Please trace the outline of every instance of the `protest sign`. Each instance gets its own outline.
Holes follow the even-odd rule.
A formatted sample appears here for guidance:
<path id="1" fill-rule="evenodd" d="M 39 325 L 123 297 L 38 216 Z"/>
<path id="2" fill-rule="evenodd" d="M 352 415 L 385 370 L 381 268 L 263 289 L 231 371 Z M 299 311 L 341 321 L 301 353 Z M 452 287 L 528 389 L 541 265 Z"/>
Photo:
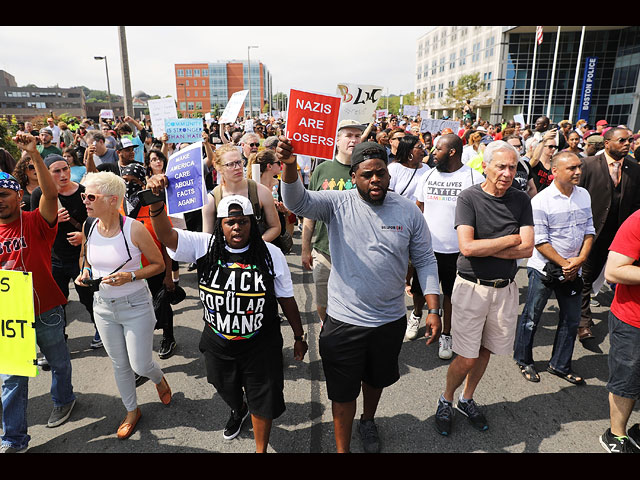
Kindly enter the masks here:
<path id="1" fill-rule="evenodd" d="M 335 141 L 340 113 L 341 97 L 302 91 L 291 89 L 289 97 L 289 106 L 286 123 L 286 137 L 290 139 L 296 154 L 305 155 L 329 160 L 333 159 L 335 148 Z"/>
<path id="2" fill-rule="evenodd" d="M 419 111 L 419 107 L 414 105 L 404 105 L 403 110 L 403 115 L 409 116 L 410 117 L 414 117 L 418 116 Z"/>
<path id="3" fill-rule="evenodd" d="M 383 109 L 381 110 L 376 110 L 376 120 L 380 120 L 384 118 L 388 117 L 388 109 Z"/>
<path id="4" fill-rule="evenodd" d="M 113 110 L 107 109 L 101 109 L 99 114 L 99 118 L 103 118 L 114 119 L 114 115 Z"/>
<path id="5" fill-rule="evenodd" d="M 168 136 L 168 143 L 192 143 L 202 140 L 203 123 L 201 118 L 184 118 L 182 119 L 165 119 L 165 130 Z"/>
<path id="6" fill-rule="evenodd" d="M 456 134 L 459 128 L 459 122 L 447 120 L 440 119 L 422 118 L 421 120 L 420 133 L 429 132 L 435 134 L 442 131 L 443 129 L 448 128 L 452 129 Z"/>
<path id="7" fill-rule="evenodd" d="M 165 119 L 177 119 L 178 117 L 174 98 L 168 97 L 166 98 L 148 100 L 148 105 L 152 127 L 153 134 L 155 138 L 161 138 L 165 131 Z"/>
<path id="8" fill-rule="evenodd" d="M 373 115 L 382 92 L 382 87 L 367 85 L 362 85 L 341 83 L 337 85 L 337 94 L 342 97 L 342 102 L 340 106 L 340 120 L 355 120 L 362 124 L 369 124 L 373 119 Z"/>
<path id="9" fill-rule="evenodd" d="M 521 113 L 522 114 L 517 114 L 513 116 L 513 119 L 515 122 L 520 124 L 521 128 L 525 129 L 524 128 L 526 125 L 524 117 L 525 116 Z"/>
<path id="10" fill-rule="evenodd" d="M 235 122 L 238 116 L 240 110 L 243 104 L 248 93 L 248 90 L 241 90 L 233 94 L 229 100 L 219 120 L 219 123 L 231 123 Z"/>
<path id="11" fill-rule="evenodd" d="M 207 192 L 205 186 L 202 151 L 203 143 L 199 141 L 171 155 L 167 165 L 166 174 L 169 184 L 166 190 L 168 216 L 188 212 L 202 208 L 205 204 Z"/>
<path id="12" fill-rule="evenodd" d="M 246 133 L 250 132 L 254 132 L 254 123 L 252 119 L 246 119 L 244 125 L 244 132 Z"/>
<path id="13" fill-rule="evenodd" d="M 34 377 L 38 374 L 36 359 L 35 312 L 34 311 L 32 273 L 18 271 L 0 270 L 0 374 Z"/>

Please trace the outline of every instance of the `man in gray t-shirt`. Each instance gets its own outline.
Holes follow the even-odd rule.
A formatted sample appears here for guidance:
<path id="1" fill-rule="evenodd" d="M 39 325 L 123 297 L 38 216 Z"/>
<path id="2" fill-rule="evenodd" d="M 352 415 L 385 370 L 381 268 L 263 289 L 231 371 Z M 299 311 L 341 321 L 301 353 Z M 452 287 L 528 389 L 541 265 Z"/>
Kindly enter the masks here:
<path id="1" fill-rule="evenodd" d="M 417 271 L 429 310 L 427 317 L 428 344 L 436 339 L 440 330 L 439 287 L 436 262 L 426 221 L 414 202 L 388 190 L 390 177 L 387 168 L 388 157 L 384 146 L 370 142 L 362 142 L 354 148 L 351 159 L 351 179 L 357 188 L 349 190 L 309 192 L 299 180 L 291 144 L 282 136 L 276 152 L 284 164 L 282 194 L 286 207 L 297 215 L 322 221 L 327 225 L 332 265 L 328 286 L 327 315 L 320 335 L 319 344 L 329 397 L 332 401 L 336 445 L 338 452 L 348 452 L 357 398 L 362 387 L 364 410 L 358 425 L 365 452 L 375 452 L 379 449 L 377 431 L 373 418 L 383 389 L 399 380 L 398 356 L 407 326 L 404 288 L 407 266 L 410 258 Z"/>

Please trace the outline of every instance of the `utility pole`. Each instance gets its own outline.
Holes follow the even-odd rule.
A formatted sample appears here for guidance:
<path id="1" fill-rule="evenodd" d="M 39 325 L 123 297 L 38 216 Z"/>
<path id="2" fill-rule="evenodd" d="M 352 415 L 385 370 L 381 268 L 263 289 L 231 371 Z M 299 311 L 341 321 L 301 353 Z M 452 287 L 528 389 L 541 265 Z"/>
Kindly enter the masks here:
<path id="1" fill-rule="evenodd" d="M 121 60 L 122 73 L 124 96 L 123 94 L 125 116 L 134 116 L 131 91 L 129 70 L 128 55 L 126 41 L 126 34 L 124 26 L 119 26 L 118 29 L 119 33 L 119 37 Z"/>

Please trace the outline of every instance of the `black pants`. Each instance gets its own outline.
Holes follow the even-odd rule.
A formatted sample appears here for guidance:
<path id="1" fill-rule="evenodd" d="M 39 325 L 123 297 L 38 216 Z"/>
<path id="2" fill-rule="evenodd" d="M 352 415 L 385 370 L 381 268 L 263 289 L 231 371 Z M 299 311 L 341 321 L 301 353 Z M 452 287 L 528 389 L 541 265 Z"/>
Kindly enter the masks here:
<path id="1" fill-rule="evenodd" d="M 174 339 L 173 328 L 173 313 L 170 302 L 166 302 L 166 304 L 162 307 L 162 311 L 156 311 L 156 320 L 161 322 L 164 337 L 168 339 Z M 162 289 L 165 275 L 164 271 L 156 275 L 147 279 L 148 284 L 152 297 L 155 297 L 156 293 Z"/>
<path id="2" fill-rule="evenodd" d="M 609 247 L 616 233 L 603 231 L 594 242 L 590 253 L 582 268 L 582 277 L 584 283 L 582 293 L 581 318 L 579 327 L 591 327 L 593 324 L 590 303 L 593 285 L 598 278 L 607 261 Z"/>

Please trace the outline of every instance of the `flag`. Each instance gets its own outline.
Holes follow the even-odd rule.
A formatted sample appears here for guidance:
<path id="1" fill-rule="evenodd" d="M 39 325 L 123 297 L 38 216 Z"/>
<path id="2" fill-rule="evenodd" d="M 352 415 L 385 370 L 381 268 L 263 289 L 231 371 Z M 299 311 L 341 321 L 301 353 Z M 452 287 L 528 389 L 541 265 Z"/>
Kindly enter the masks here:
<path id="1" fill-rule="evenodd" d="M 543 40 L 543 26 L 537 26 L 536 29 L 536 41 L 538 45 L 542 44 Z"/>

